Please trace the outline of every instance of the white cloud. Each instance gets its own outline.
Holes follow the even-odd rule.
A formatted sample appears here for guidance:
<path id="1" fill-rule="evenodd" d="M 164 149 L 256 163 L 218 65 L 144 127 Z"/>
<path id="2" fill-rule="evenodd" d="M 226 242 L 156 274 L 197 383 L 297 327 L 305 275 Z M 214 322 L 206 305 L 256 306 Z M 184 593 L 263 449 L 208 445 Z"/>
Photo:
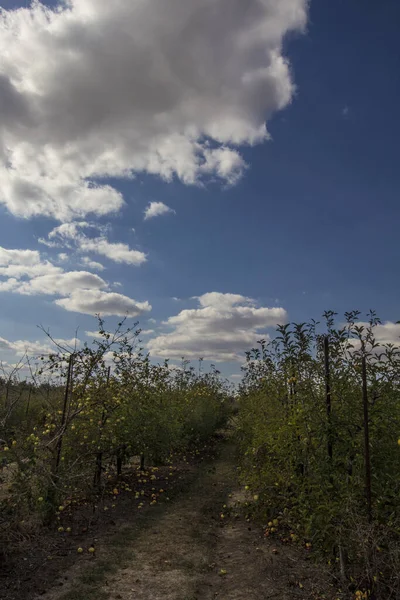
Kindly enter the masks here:
<path id="1" fill-rule="evenodd" d="M 204 151 L 205 162 L 202 166 L 202 170 L 206 173 L 215 174 L 222 179 L 226 181 L 228 185 L 234 185 L 240 180 L 247 166 L 240 154 L 236 151 L 226 147 L 216 148 L 218 149 L 207 150 Z"/>
<path id="2" fill-rule="evenodd" d="M 34 341 L 22 340 L 10 341 L 0 337 L 0 350 L 7 352 L 11 352 L 20 357 L 26 355 L 32 356 L 37 355 L 51 354 L 57 351 L 57 347 L 49 340 Z M 60 346 L 70 350 L 80 346 L 80 340 L 76 338 L 66 339 L 59 338 L 54 341 Z"/>
<path id="3" fill-rule="evenodd" d="M 245 164 L 235 146 L 262 142 L 268 138 L 266 122 L 272 114 L 290 104 L 294 90 L 289 64 L 282 54 L 282 42 L 287 32 L 305 30 L 308 0 L 117 0 L 69 0 L 52 9 L 35 2 L 28 8 L 0 12 L 0 103 L 2 118 L 0 129 L 0 158 L 1 202 L 15 215 L 26 217 L 43 214 L 65 221 L 91 214 L 103 215 L 118 211 L 124 203 L 121 193 L 103 181 L 105 177 L 128 178 L 141 171 L 161 176 L 167 181 L 176 176 L 187 184 L 196 184 L 203 175 L 233 184 L 241 177 Z"/>
<path id="4" fill-rule="evenodd" d="M 150 203 L 144 212 L 144 219 L 147 220 L 159 216 L 170 213 L 176 212 L 162 202 L 150 202 Z"/>
<path id="5" fill-rule="evenodd" d="M 28 281 L 20 282 L 15 289 L 19 294 L 30 295 L 68 295 L 76 290 L 83 294 L 88 290 L 107 288 L 107 284 L 100 276 L 84 271 L 71 271 L 52 275 L 45 275 L 33 278 Z"/>
<path id="6" fill-rule="evenodd" d="M 64 253 L 59 253 L 58 256 L 59 261 L 64 262 L 66 262 L 68 259 L 68 254 Z"/>
<path id="7" fill-rule="evenodd" d="M 89 338 L 91 339 L 95 339 L 104 341 L 104 335 L 100 334 L 99 331 L 85 331 L 85 335 Z M 112 337 L 113 337 L 114 333 L 112 332 L 106 332 L 108 331 L 104 332 Z"/>
<path id="8" fill-rule="evenodd" d="M 92 260 L 88 257 L 83 257 L 82 260 L 83 265 L 84 265 L 94 270 L 100 271 L 104 271 L 105 267 L 100 263 L 96 261 Z"/>
<path id="9" fill-rule="evenodd" d="M 110 243 L 104 237 L 89 239 L 82 236 L 79 240 L 79 250 L 86 252 L 92 252 L 104 256 L 117 263 L 122 263 L 134 266 L 139 266 L 147 261 L 146 255 L 140 251 L 130 249 L 128 245 L 124 243 Z"/>
<path id="10" fill-rule="evenodd" d="M 376 341 L 381 345 L 391 343 L 395 345 L 400 345 L 400 324 L 388 321 L 387 321 L 380 324 L 373 328 L 373 333 Z M 358 325 L 362 325 L 366 328 L 368 327 L 368 323 L 364 322 L 359 322 Z"/>
<path id="11" fill-rule="evenodd" d="M 3 281 L 0 280 L 0 292 L 14 292 L 18 286 L 18 280 L 14 278 L 10 278 L 9 280 Z"/>
<path id="12" fill-rule="evenodd" d="M 202 357 L 207 360 L 224 361 L 238 360 L 242 362 L 244 352 L 252 347 L 260 337 L 269 338 L 264 330 L 286 321 L 287 317 L 286 311 L 282 308 L 257 307 L 256 302 L 249 298 L 234 294 L 224 294 L 214 292 L 198 297 L 199 308 L 182 311 L 177 315 L 170 318 L 163 324 L 172 327 L 172 331 L 158 336 L 148 342 L 148 348 L 153 355 L 163 357 L 196 359 Z"/>
<path id="13" fill-rule="evenodd" d="M 57 267 L 47 260 L 43 260 L 38 251 L 11 249 L 0 247 L 0 275 L 6 279 L 0 282 L 0 291 L 13 291 L 20 294 L 41 295 L 59 295 L 66 294 L 75 289 L 99 289 L 107 287 L 107 283 L 97 275 L 84 271 L 77 271 L 65 272 L 61 267 Z"/>
<path id="14" fill-rule="evenodd" d="M 67 240 L 75 240 L 79 235 L 80 229 L 91 226 L 96 227 L 96 225 L 85 221 L 81 221 L 77 222 L 72 222 L 64 223 L 58 226 L 51 230 L 48 236 L 50 240 L 58 240 L 58 243 L 60 243 L 60 239 L 64 241 Z"/>
<path id="15" fill-rule="evenodd" d="M 48 261 L 43 261 L 39 252 L 26 250 L 10 250 L 0 247 L 0 275 L 6 279 L 0 280 L 0 292 L 7 292 L 25 295 L 36 295 L 63 296 L 54 303 L 70 311 L 93 315 L 100 314 L 104 316 L 114 315 L 121 316 L 137 316 L 142 313 L 150 311 L 151 307 L 148 302 L 138 302 L 124 295 L 110 292 L 108 283 L 98 275 L 85 271 L 64 271 L 61 267 L 56 267 Z"/>
<path id="16" fill-rule="evenodd" d="M 151 310 L 151 305 L 147 302 L 138 302 L 126 296 L 117 293 L 94 290 L 87 290 L 83 295 L 80 290 L 72 292 L 67 298 L 60 299 L 55 301 L 56 304 L 71 312 L 77 312 L 91 315 L 95 315 L 99 313 L 103 316 L 122 316 L 135 317 Z"/>
<path id="17" fill-rule="evenodd" d="M 193 297 L 197 299 L 202 307 L 214 307 L 218 309 L 228 309 L 233 306 L 239 304 L 254 305 L 255 301 L 250 298 L 241 295 L 228 293 L 223 294 L 216 292 L 212 292 L 210 293 L 206 293 L 199 297 Z"/>
<path id="18" fill-rule="evenodd" d="M 104 232 L 99 236 L 91 238 L 81 231 L 84 229 L 104 229 L 96 224 L 85 222 L 75 222 L 73 223 L 65 223 L 51 230 L 48 236 L 48 240 L 41 238 L 39 241 L 50 247 L 60 247 L 65 246 L 69 248 L 75 248 L 78 252 L 91 253 L 97 254 L 106 257 L 114 262 L 127 264 L 135 266 L 139 266 L 147 261 L 146 253 L 136 250 L 132 250 L 126 243 L 110 243 L 105 237 Z M 92 268 L 99 270 L 99 263 L 92 262 L 98 266 Z M 85 257 L 82 261 L 90 261 L 90 258 Z"/>
<path id="19" fill-rule="evenodd" d="M 0 350 L 11 350 L 11 345 L 9 341 L 1 337 L 0 338 Z"/>
<path id="20" fill-rule="evenodd" d="M 373 327 L 372 332 L 376 342 L 381 346 L 387 344 L 391 344 L 395 346 L 400 346 L 400 324 L 389 321 L 387 321 Z M 352 338 L 350 341 L 354 349 L 357 350 L 361 347 L 361 343 L 357 338 Z M 360 321 L 355 324 L 360 327 L 364 327 L 363 338 L 366 334 L 366 331 L 369 327 L 369 323 Z M 379 353 L 380 349 L 379 348 L 375 351 Z"/>
<path id="21" fill-rule="evenodd" d="M 55 266 L 47 260 L 42 260 L 39 252 L 30 250 L 7 249 L 0 246 L 0 276 L 11 278 L 19 279 L 24 276 L 28 277 L 32 277 L 44 275 L 55 275 L 64 271 L 60 268 Z"/>
<path id="22" fill-rule="evenodd" d="M 98 332 L 100 331 L 85 331 L 85 335 L 89 338 L 99 339 L 103 340 L 104 338 L 105 337 Z"/>

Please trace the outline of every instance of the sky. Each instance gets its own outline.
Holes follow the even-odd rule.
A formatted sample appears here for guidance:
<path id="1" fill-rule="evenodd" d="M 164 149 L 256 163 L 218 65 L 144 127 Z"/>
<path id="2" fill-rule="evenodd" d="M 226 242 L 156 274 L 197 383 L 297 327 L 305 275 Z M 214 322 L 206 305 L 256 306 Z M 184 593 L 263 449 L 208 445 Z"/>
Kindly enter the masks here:
<path id="1" fill-rule="evenodd" d="M 400 5 L 396 0 L 313 0 L 145 0 L 75 0 L 42 4 L 0 0 L 0 331 L 0 360 L 11 366 L 26 352 L 47 352 L 48 344 L 38 325 L 47 328 L 56 339 L 90 341 L 100 312 L 111 330 L 124 314 L 130 325 L 139 320 L 144 346 L 155 360 L 187 358 L 215 363 L 226 376 L 238 379 L 244 354 L 258 339 L 273 336 L 277 323 L 318 319 L 324 310 L 376 310 L 386 324 L 380 333 L 382 340 L 398 341 L 400 330 L 394 323 L 400 318 L 398 270 L 400 248 L 398 240 L 400 174 L 398 163 L 400 68 L 400 47 L 397 40 Z"/>

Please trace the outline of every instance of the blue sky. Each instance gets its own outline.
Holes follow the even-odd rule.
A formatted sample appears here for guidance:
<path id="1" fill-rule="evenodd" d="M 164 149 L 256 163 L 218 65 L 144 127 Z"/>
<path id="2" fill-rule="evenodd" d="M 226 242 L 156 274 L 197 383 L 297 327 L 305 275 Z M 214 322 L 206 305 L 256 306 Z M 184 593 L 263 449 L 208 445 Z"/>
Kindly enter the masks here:
<path id="1" fill-rule="evenodd" d="M 178 100 L 163 79 L 162 85 L 136 63 L 136 43 L 118 46 L 118 65 L 133 65 L 130 105 L 109 98 L 105 115 L 95 121 L 100 83 L 89 87 L 98 65 L 108 94 L 107 54 L 114 48 L 105 28 L 98 27 L 97 51 L 91 55 L 90 36 L 75 39 L 100 16 L 90 13 L 89 22 L 82 17 L 83 9 L 97 11 L 90 0 L 77 0 L 71 10 L 76 30 L 64 22 L 57 25 L 64 35 L 64 44 L 76 45 L 91 58 L 82 70 L 85 86 L 77 76 L 81 63 L 69 64 L 61 83 L 50 59 L 52 42 L 44 40 L 46 28 L 38 17 L 26 26 L 26 13 L 11 11 L 28 3 L 1 0 L 9 20 L 0 30 L 0 51 L 6 44 L 10 51 L 6 67 L 0 65 L 0 161 L 2 145 L 13 150 L 14 169 L 24 174 L 25 141 L 34 149 L 49 146 L 58 174 L 66 163 L 65 147 L 79 140 L 78 152 L 99 158 L 85 145 L 94 133 L 108 136 L 113 151 L 123 145 L 121 156 L 106 155 L 119 166 L 111 179 L 109 164 L 99 180 L 86 169 L 82 178 L 112 186 L 116 204 L 121 193 L 125 204 L 105 214 L 83 214 L 82 209 L 63 209 L 62 185 L 56 188 L 57 209 L 51 209 L 34 193 L 28 210 L 22 187 L 6 182 L 7 197 L 0 198 L 0 245 L 4 250 L 35 250 L 61 272 L 89 272 L 103 280 L 107 287 L 94 280 L 78 285 L 76 296 L 93 287 L 134 300 L 141 310 L 136 318 L 144 330 L 154 330 L 144 337 L 155 359 L 168 355 L 204 356 L 217 361 L 226 375 L 240 373 L 240 357 L 253 339 L 272 331 L 275 323 L 285 319 L 300 321 L 318 317 L 324 310 L 376 309 L 384 321 L 398 320 L 399 287 L 396 276 L 399 259 L 398 228 L 400 214 L 397 146 L 400 132 L 398 113 L 400 51 L 397 40 L 400 6 L 396 1 L 314 0 L 307 11 L 303 0 L 282 0 L 298 12 L 296 19 L 280 12 L 271 26 L 274 2 L 262 0 L 269 6 L 257 53 L 266 41 L 276 50 L 281 42 L 290 67 L 265 86 L 242 93 L 230 70 L 256 71 L 266 59 L 247 55 L 245 61 L 235 45 L 232 62 L 225 63 L 223 51 L 213 45 L 215 73 L 202 75 L 208 66 L 207 36 L 217 45 L 207 14 L 200 20 L 196 51 L 190 59 L 191 79 L 186 82 L 186 68 L 177 57 L 191 45 L 183 29 L 175 31 L 176 47 L 160 48 L 170 58 L 161 78 L 178 72 L 182 95 Z M 21 290 L 20 283 L 33 280 L 26 274 L 14 285 L 0 287 L 0 350 L 4 360 L 12 363 L 25 342 L 43 339 L 36 326 L 41 323 L 57 337 L 70 339 L 79 326 L 78 337 L 85 341 L 85 331 L 94 329 L 94 319 L 65 291 L 67 310 L 55 302 L 61 294 Z M 191 149 L 176 149 L 174 136 L 193 124 L 201 131 L 194 136 L 206 160 L 216 148 L 226 150 L 227 172 L 220 170 L 219 154 L 213 154 L 205 171 L 193 174 L 193 165 L 185 161 Z M 109 245 L 123 243 L 147 257 L 140 266 L 108 256 L 79 248 L 92 238 L 106 240 Z M 25 82 L 39 79 L 45 100 L 34 128 L 24 117 L 31 111 L 14 98 L 15 111 L 6 105 L 11 95 L 4 81 L 11 81 L 25 104 L 36 102 Z M 154 145 L 151 106 L 158 111 L 160 89 L 166 98 L 162 135 Z M 170 23 L 155 23 L 151 12 L 140 16 L 144 28 L 169 35 Z M 48 236 L 57 226 L 73 222 L 91 224 L 75 228 L 74 237 Z M 237 26 L 234 14 L 219 34 L 228 49 Z M 172 211 L 145 220 L 144 211 L 154 202 L 162 202 Z M 20 57 L 36 48 L 43 66 L 35 72 Z M 223 84 L 231 86 L 232 106 L 228 106 L 227 131 L 219 129 L 225 118 Z M 247 143 L 264 120 L 272 139 Z M 74 108 L 83 100 L 93 104 L 93 111 L 76 111 L 82 132 L 74 130 Z M 150 116 L 142 132 L 142 106 L 131 108 L 143 93 Z M 166 138 L 169 144 L 160 166 L 150 166 Z M 201 122 L 187 116 L 196 100 L 205 116 Z M 82 265 L 84 256 L 105 266 L 101 273 Z M 167 0 L 164 4 L 183 15 L 181 0 Z M 0 178 L 8 177 L 9 157 L 4 153 Z M 129 16 L 122 11 L 112 21 L 116 30 Z M 20 31 L 10 50 L 10 23 Z M 127 124 L 141 133 L 123 140 Z M 123 178 L 117 170 L 132 168 L 133 179 Z M 288 95 L 281 88 L 289 81 L 297 86 Z M 141 149 L 149 154 L 145 167 L 141 167 Z M 57 241 L 58 248 L 48 247 L 38 240 Z M 33 217 L 35 202 L 45 207 Z M 112 327 L 118 316 L 109 316 L 106 321 Z M 67 112 L 70 119 L 57 129 Z M 105 49 L 101 66 L 98 49 Z M 178 171 L 171 166 L 178 155 Z M 47 169 L 45 154 L 40 168 Z M 122 81 L 110 79 L 114 88 Z M 53 116 L 58 118 L 54 135 Z M 59 253 L 68 255 L 60 263 Z"/>

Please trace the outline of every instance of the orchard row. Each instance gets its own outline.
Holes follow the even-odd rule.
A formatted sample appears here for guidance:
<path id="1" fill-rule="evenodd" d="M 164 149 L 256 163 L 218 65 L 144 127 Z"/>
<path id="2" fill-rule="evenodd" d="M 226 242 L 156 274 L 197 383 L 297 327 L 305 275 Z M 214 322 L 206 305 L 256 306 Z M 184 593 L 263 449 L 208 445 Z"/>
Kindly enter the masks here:
<path id="1" fill-rule="evenodd" d="M 165 463 L 173 452 L 182 452 L 203 444 L 226 420 L 229 410 L 229 388 L 214 367 L 208 373 L 202 372 L 201 361 L 197 371 L 184 361 L 179 368 L 171 368 L 166 360 L 164 364 L 154 364 L 139 346 L 140 329 L 123 331 L 123 322 L 112 335 L 104 330 L 104 324 L 100 320 L 98 337 L 92 347 L 68 349 L 56 345 L 54 354 L 40 359 L 26 382 L 3 380 L 0 419 L 0 438 L 4 439 L 0 456 L 4 465 L 0 474 L 1 531 L 12 533 L 21 521 L 31 520 L 35 514 L 39 521 L 51 523 L 62 505 L 101 494 L 106 483 L 105 472 L 113 466 L 119 474 L 133 457 L 140 457 L 142 469 L 149 464 L 155 466 Z"/>

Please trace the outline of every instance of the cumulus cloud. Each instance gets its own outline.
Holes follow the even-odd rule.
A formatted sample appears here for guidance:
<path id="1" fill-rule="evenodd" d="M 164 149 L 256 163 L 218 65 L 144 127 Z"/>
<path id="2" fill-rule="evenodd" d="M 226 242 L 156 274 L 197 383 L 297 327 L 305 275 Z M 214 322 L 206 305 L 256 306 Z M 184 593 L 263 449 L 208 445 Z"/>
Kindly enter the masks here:
<path id="1" fill-rule="evenodd" d="M 85 331 L 85 335 L 89 338 L 92 338 L 102 340 L 104 339 L 104 336 L 99 333 L 99 331 Z"/>
<path id="2" fill-rule="evenodd" d="M 41 276 L 32 278 L 28 281 L 19 282 L 15 289 L 19 294 L 30 295 L 66 295 L 76 290 L 85 294 L 87 290 L 107 288 L 107 283 L 99 276 L 86 271 L 71 271 L 62 273 Z"/>
<path id="3" fill-rule="evenodd" d="M 122 316 L 135 317 L 151 310 L 151 305 L 147 302 L 138 302 L 124 295 L 112 292 L 105 292 L 97 290 L 87 290 L 83 295 L 80 290 L 72 292 L 67 298 L 57 299 L 55 303 L 68 311 L 94 315 L 99 313 L 103 316 Z"/>
<path id="4" fill-rule="evenodd" d="M 78 247 L 80 251 L 97 253 L 117 263 L 121 263 L 135 266 L 139 266 L 147 261 L 146 255 L 140 251 L 130 249 L 128 245 L 124 243 L 110 243 L 104 238 L 94 238 L 90 239 L 81 237 Z"/>
<path id="5" fill-rule="evenodd" d="M 388 321 L 378 325 L 373 328 L 373 332 L 376 342 L 382 345 L 385 344 L 389 344 L 400 345 L 400 324 Z M 363 327 L 368 328 L 368 323 L 364 322 L 359 322 L 356 324 Z"/>
<path id="6" fill-rule="evenodd" d="M 241 178 L 247 166 L 240 154 L 236 151 L 226 147 L 222 147 L 215 149 L 205 149 L 204 154 L 205 161 L 201 168 L 202 171 L 210 173 L 215 173 L 220 179 L 225 181 L 229 185 L 235 185 Z"/>
<path id="7" fill-rule="evenodd" d="M 151 307 L 148 302 L 138 302 L 124 295 L 110 292 L 108 283 L 98 275 L 85 271 L 64 271 L 61 267 L 56 267 L 48 261 L 43 261 L 39 252 L 27 250 L 11 250 L 0 247 L 0 278 L 0 292 L 10 292 L 25 295 L 37 295 L 62 296 L 62 298 L 55 300 L 55 304 L 70 311 L 93 315 L 100 314 L 104 316 L 114 315 L 132 317 L 150 311 Z"/>
<path id="8" fill-rule="evenodd" d="M 118 0 L 69 0 L 52 9 L 34 1 L 31 7 L 0 11 L 0 110 L 3 118 L 0 127 L 0 201 L 15 215 L 27 217 L 43 214 L 65 221 L 91 214 L 103 215 L 118 211 L 124 203 L 121 193 L 103 180 L 107 177 L 130 178 L 140 171 L 160 176 L 168 181 L 175 177 L 187 184 L 195 184 L 205 176 L 233 184 L 240 178 L 246 165 L 237 149 L 239 145 L 260 143 L 268 137 L 266 122 L 274 112 L 287 106 L 293 97 L 294 87 L 288 62 L 282 51 L 283 39 L 288 32 L 304 30 L 307 19 L 307 0 Z"/>
<path id="9" fill-rule="evenodd" d="M 144 212 L 144 219 L 147 220 L 159 216 L 170 213 L 174 213 L 175 211 L 162 202 L 151 202 L 146 208 Z"/>
<path id="10" fill-rule="evenodd" d="M 372 331 L 375 341 L 380 345 L 376 350 L 377 354 L 382 350 L 382 346 L 389 344 L 397 347 L 400 346 L 400 323 L 390 322 L 392 321 L 387 321 L 373 327 Z M 359 350 L 361 347 L 361 342 L 355 338 L 351 338 L 350 341 L 354 350 Z M 356 326 L 364 327 L 364 337 L 369 326 L 367 322 L 358 321 Z"/>
<path id="11" fill-rule="evenodd" d="M 63 272 L 61 268 L 55 266 L 47 260 L 42 260 L 38 251 L 13 249 L 7 249 L 0 246 L 0 275 L 8 279 L 12 278 L 19 279 L 24 276 L 29 277 L 34 277 L 48 275 L 54 275 Z"/>
<path id="12" fill-rule="evenodd" d="M 286 321 L 287 317 L 286 311 L 282 308 L 276 308 L 258 307 L 254 300 L 240 295 L 211 292 L 198 297 L 199 308 L 180 311 L 178 315 L 171 317 L 163 324 L 172 328 L 170 332 L 157 336 L 149 341 L 147 347 L 153 355 L 163 357 L 196 359 L 200 357 L 210 360 L 221 361 L 243 361 L 243 353 L 254 345 L 260 337 L 269 338 L 264 330 Z"/>
<path id="13" fill-rule="evenodd" d="M 52 247 L 66 247 L 80 252 L 97 254 L 105 257 L 114 262 L 126 264 L 134 266 L 139 266 L 147 261 L 146 253 L 136 250 L 132 250 L 126 243 L 110 243 L 107 239 L 104 232 L 104 228 L 96 224 L 83 221 L 79 222 L 65 223 L 51 230 L 47 239 L 39 238 L 40 243 Z M 101 236 L 90 237 L 82 231 L 96 229 L 101 231 Z M 93 262 L 93 268 L 97 270 L 102 270 L 105 268 L 99 263 Z M 84 258 L 83 260 L 90 267 L 90 258 Z"/>
<path id="14" fill-rule="evenodd" d="M 11 352 L 19 357 L 27 355 L 31 356 L 36 355 L 41 355 L 50 354 L 56 352 L 57 350 L 56 346 L 49 340 L 34 341 L 22 340 L 10 341 L 0 337 L 0 351 Z M 59 338 L 54 340 L 61 348 L 70 350 L 80 346 L 80 340 L 76 338 L 66 339 Z"/>
<path id="15" fill-rule="evenodd" d="M 92 260 L 88 257 L 83 257 L 82 260 L 82 264 L 94 270 L 100 271 L 104 271 L 105 267 L 100 263 L 96 261 Z"/>

